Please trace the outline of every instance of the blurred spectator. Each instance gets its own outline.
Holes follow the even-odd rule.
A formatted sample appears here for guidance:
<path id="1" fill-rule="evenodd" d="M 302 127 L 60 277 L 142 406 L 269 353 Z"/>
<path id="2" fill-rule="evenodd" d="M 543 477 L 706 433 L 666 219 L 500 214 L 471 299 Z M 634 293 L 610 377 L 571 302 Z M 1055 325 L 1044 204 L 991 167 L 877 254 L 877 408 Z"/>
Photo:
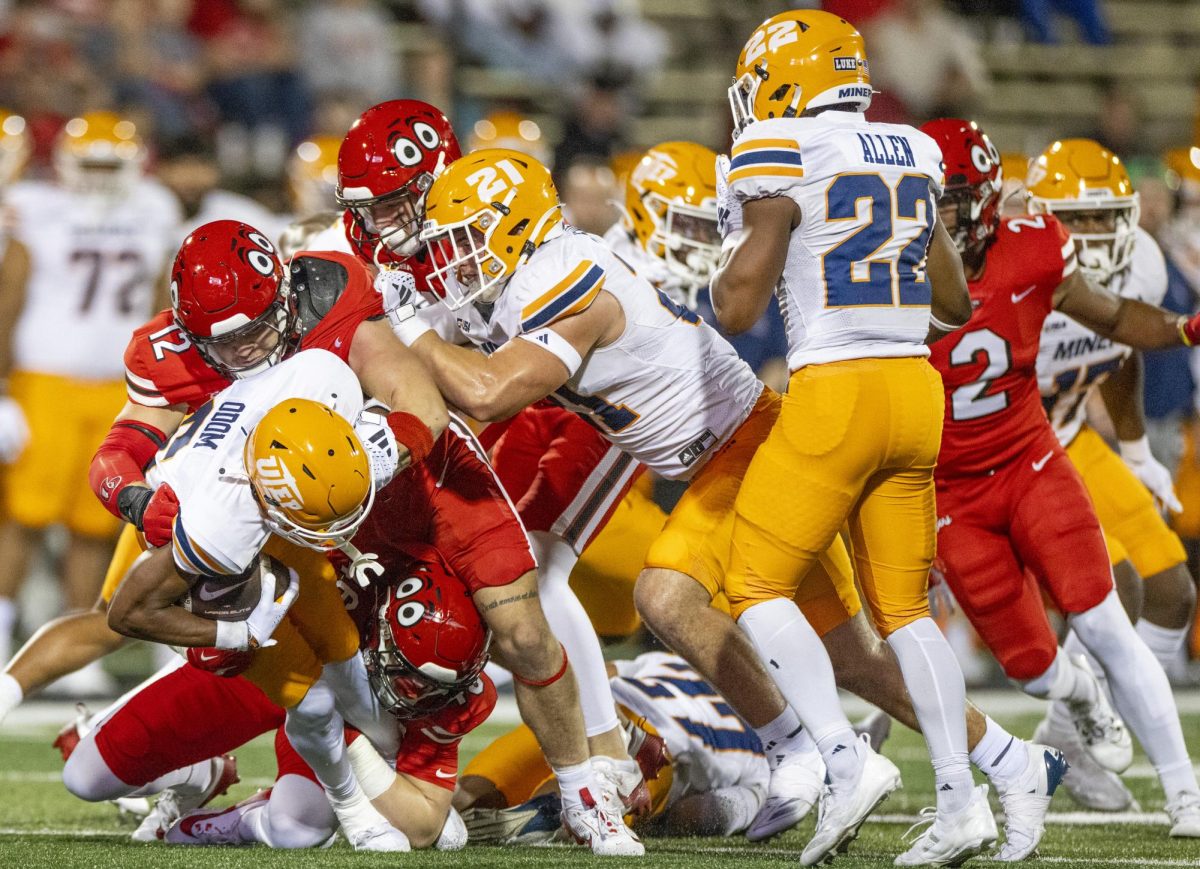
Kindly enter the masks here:
<path id="1" fill-rule="evenodd" d="M 1191 286 L 1200 290 L 1200 147 L 1172 149 L 1166 156 L 1166 162 L 1171 174 L 1170 179 L 1175 188 L 1177 199 L 1174 216 L 1162 230 L 1160 240 L 1165 250 L 1183 273 Z"/>
<path id="2" fill-rule="evenodd" d="M 503 110 L 491 113 L 474 124 L 467 140 L 467 150 L 472 151 L 484 148 L 506 148 L 528 154 L 547 166 L 552 166 L 552 154 L 540 127 L 536 122 L 516 112 Z"/>
<path id="3" fill-rule="evenodd" d="M 1055 20 L 1055 13 L 1070 17 L 1079 27 L 1083 38 L 1089 43 L 1095 45 L 1109 45 L 1112 40 L 1098 0 L 1021 0 L 1022 19 L 1031 40 L 1045 44 L 1055 44 L 1061 42 Z"/>
<path id="4" fill-rule="evenodd" d="M 792 2 L 793 7 L 800 7 L 821 8 L 848 21 L 860 30 L 872 20 L 895 5 L 894 0 L 828 0 L 822 3 Z"/>
<path id="5" fill-rule="evenodd" d="M 1145 155 L 1145 133 L 1140 122 L 1140 112 L 1138 104 L 1132 93 L 1114 81 L 1105 85 L 1103 99 L 1094 133 L 1091 137 L 1110 150 L 1127 163 Z"/>
<path id="6" fill-rule="evenodd" d="M 560 174 L 580 155 L 591 155 L 607 160 L 616 152 L 628 146 L 626 130 L 629 119 L 628 105 L 622 91 L 625 80 L 602 73 L 592 78 L 582 96 L 577 99 L 563 123 L 561 139 L 554 153 L 554 165 Z"/>
<path id="7" fill-rule="evenodd" d="M 300 56 L 305 77 L 311 90 L 319 97 L 331 92 L 359 94 L 366 105 L 396 97 L 400 84 L 401 72 L 391 19 L 374 0 L 328 0 L 309 5 L 300 20 Z"/>
<path id="8" fill-rule="evenodd" d="M 607 162 L 594 157 L 580 157 L 563 173 L 559 191 L 565 217 L 568 222 L 580 229 L 601 236 L 615 223 L 619 216 L 614 201 L 618 194 L 615 175 Z"/>
<path id="9" fill-rule="evenodd" d="M 970 117 L 979 99 L 989 85 L 980 48 L 962 21 L 945 10 L 939 0 L 897 0 L 890 9 L 872 20 L 864 35 L 871 60 L 872 85 L 899 99 L 915 122 L 939 116 Z"/>
<path id="10" fill-rule="evenodd" d="M 619 71 L 632 79 L 649 75 L 660 70 L 668 55 L 670 46 L 662 29 L 642 19 L 639 0 L 583 0 L 588 11 L 591 28 L 585 43 L 588 51 L 579 59 L 588 70 L 606 68 Z"/>

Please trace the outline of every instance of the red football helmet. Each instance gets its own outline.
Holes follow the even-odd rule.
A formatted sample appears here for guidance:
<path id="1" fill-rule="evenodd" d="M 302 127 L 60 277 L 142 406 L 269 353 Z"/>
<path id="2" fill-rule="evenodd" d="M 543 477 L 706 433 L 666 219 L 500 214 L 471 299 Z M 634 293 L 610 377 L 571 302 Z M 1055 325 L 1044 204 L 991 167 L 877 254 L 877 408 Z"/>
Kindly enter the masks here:
<path id="1" fill-rule="evenodd" d="M 172 268 L 170 289 L 175 320 L 211 367 L 230 378 L 248 377 L 280 361 L 289 351 L 295 339 L 296 306 L 275 248 L 265 235 L 247 224 L 230 220 L 219 220 L 202 225 L 191 233 L 182 244 Z"/>
<path id="2" fill-rule="evenodd" d="M 385 578 L 386 588 L 380 589 L 375 622 L 363 654 L 371 685 L 384 708 L 402 718 L 422 717 L 442 709 L 473 684 L 486 664 L 491 636 L 462 581 L 453 573 L 439 552 L 429 545 L 410 548 L 412 559 L 404 573 Z"/>
<path id="3" fill-rule="evenodd" d="M 975 122 L 961 119 L 945 118 L 928 122 L 919 129 L 937 142 L 943 155 L 945 178 L 944 192 L 939 207 L 954 205 L 957 210 L 957 221 L 954 227 L 947 227 L 960 253 L 978 253 L 985 249 L 991 240 L 1000 220 L 999 208 L 1002 185 L 1001 161 L 999 153 L 989 138 Z"/>
<path id="4" fill-rule="evenodd" d="M 424 195 L 443 168 L 461 156 L 459 145 L 446 116 L 433 106 L 418 100 L 392 100 L 377 105 L 366 111 L 350 128 L 340 147 L 338 157 L 338 182 L 335 197 L 339 204 L 349 209 L 366 242 L 375 247 L 374 258 L 381 263 L 395 263 L 386 253 L 398 254 L 401 259 L 412 255 L 420 249 L 418 235 L 423 217 Z"/>

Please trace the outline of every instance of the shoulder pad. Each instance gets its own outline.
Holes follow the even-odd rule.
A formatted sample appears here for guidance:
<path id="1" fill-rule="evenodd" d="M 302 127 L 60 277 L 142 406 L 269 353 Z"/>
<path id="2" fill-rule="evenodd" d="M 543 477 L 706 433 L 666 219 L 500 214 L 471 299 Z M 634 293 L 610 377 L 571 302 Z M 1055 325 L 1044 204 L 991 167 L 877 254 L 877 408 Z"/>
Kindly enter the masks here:
<path id="1" fill-rule="evenodd" d="M 326 316 L 348 286 L 349 273 L 343 265 L 335 261 L 316 256 L 307 255 L 293 258 L 290 267 L 290 278 L 297 305 L 300 332 L 304 334 L 310 331 Z"/>

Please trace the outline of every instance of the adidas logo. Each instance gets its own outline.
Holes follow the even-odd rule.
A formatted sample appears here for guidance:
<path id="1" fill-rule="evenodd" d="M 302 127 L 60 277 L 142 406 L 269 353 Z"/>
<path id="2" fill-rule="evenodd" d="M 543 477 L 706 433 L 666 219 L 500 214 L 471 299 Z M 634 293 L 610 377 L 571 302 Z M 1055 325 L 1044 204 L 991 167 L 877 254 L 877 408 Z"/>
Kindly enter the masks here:
<path id="1" fill-rule="evenodd" d="M 939 788 L 939 791 L 951 791 L 954 789 L 948 782 Z"/>

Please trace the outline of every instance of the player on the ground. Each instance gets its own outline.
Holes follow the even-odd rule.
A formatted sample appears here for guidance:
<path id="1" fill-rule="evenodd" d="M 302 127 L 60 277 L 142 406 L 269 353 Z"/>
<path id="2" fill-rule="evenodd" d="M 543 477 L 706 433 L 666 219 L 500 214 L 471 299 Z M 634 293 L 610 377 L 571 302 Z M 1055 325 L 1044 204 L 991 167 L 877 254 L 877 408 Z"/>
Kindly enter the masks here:
<path id="1" fill-rule="evenodd" d="M 1173 664 L 1186 638 L 1195 603 L 1195 593 L 1183 545 L 1159 512 L 1159 507 L 1179 511 L 1170 473 L 1152 456 L 1144 425 L 1141 353 L 1099 335 L 1060 312 L 1052 311 L 1044 323 L 1037 367 L 1043 403 L 1060 442 L 1085 483 L 1099 519 L 1122 601 L 1137 631 L 1165 669 Z M 1093 140 L 1069 139 L 1050 145 L 1036 161 L 1029 197 L 1033 212 L 1054 214 L 1072 235 L 1080 273 L 1095 283 L 1123 296 L 1160 306 L 1167 289 L 1166 265 L 1157 244 L 1138 224 L 1139 198 L 1118 158 Z M 1114 774 L 1089 761 L 1064 702 L 1055 700 L 1039 730 L 1045 741 L 1065 749 L 1074 769 L 1065 782 L 1074 797 L 1088 807 L 1119 810 L 1131 805 L 1133 796 Z M 1095 392 L 1102 397 L 1119 436 L 1119 457 L 1086 422 L 1086 404 Z M 1073 631 L 1062 643 L 1069 655 L 1086 651 Z"/>
<path id="2" fill-rule="evenodd" d="M 726 330 L 740 332 L 756 322 L 774 292 L 788 327 L 790 382 L 778 423 L 751 462 L 737 499 L 727 595 L 740 625 L 750 636 L 784 695 L 816 738 L 832 781 L 816 835 L 801 859 L 814 863 L 852 839 L 869 810 L 899 784 L 896 771 L 861 750 L 839 705 L 828 655 L 792 600 L 813 563 L 848 522 L 859 579 L 879 631 L 896 654 L 933 761 L 938 799 L 933 823 L 896 862 L 903 866 L 963 860 L 996 841 L 986 786 L 974 787 L 969 768 L 963 677 L 950 647 L 929 615 L 926 584 L 934 549 L 933 471 L 943 418 L 939 379 L 927 360 L 926 334 L 956 328 L 970 317 L 961 264 L 933 208 L 943 180 L 937 148 L 929 138 L 907 126 L 868 123 L 862 115 L 872 97 L 862 36 L 849 23 L 827 12 L 801 11 L 780 14 L 759 26 L 742 51 L 730 97 L 736 131 L 731 161 L 718 168 L 718 197 L 727 252 L 712 282 L 714 309 Z"/>
<path id="3" fill-rule="evenodd" d="M 29 280 L 20 316 L 0 319 L 12 356 L 0 439 L 8 439 L 20 418 L 31 435 L 0 478 L 3 520 L 0 539 L 0 661 L 7 661 L 15 611 L 14 600 L 45 527 L 62 523 L 70 533 L 62 568 L 67 610 L 85 609 L 94 603 L 119 525 L 83 489 L 87 461 L 123 401 L 119 355 L 130 333 L 151 312 L 163 289 L 158 284 L 168 263 L 180 214 L 178 202 L 162 185 L 142 175 L 147 151 L 132 122 L 109 112 L 93 112 L 68 121 L 54 145 L 55 180 L 18 182 L 5 191 L 5 208 L 12 211 L 13 235 L 29 253 Z M 93 683 L 104 675 L 97 667 L 87 674 Z"/>
<path id="4" fill-rule="evenodd" d="M 1155 766 L 1166 795 L 1173 836 L 1200 836 L 1200 792 L 1184 743 L 1174 701 L 1162 667 L 1133 628 L 1116 595 L 1103 536 L 1087 492 L 1042 410 L 1035 367 L 1044 321 L 1053 309 L 1072 317 L 1107 339 L 1147 350 L 1200 339 L 1200 318 L 1187 319 L 1093 285 L 1079 272 L 1075 247 L 1062 224 L 1052 214 L 1000 219 L 997 208 L 1001 174 L 996 150 L 973 122 L 944 118 L 923 127 L 940 145 L 948 174 L 946 192 L 939 200 L 939 213 L 961 249 L 975 311 L 968 326 L 934 344 L 933 361 L 944 377 L 946 424 L 937 470 L 939 556 L 956 599 L 1009 677 L 1034 696 L 1066 701 L 1094 758 L 1110 768 L 1122 768 L 1132 758 L 1124 728 L 1112 719 L 1104 694 L 1089 669 L 1060 650 L 1043 608 L 1043 589 L 1108 677 L 1117 711 L 1125 718 Z"/>

